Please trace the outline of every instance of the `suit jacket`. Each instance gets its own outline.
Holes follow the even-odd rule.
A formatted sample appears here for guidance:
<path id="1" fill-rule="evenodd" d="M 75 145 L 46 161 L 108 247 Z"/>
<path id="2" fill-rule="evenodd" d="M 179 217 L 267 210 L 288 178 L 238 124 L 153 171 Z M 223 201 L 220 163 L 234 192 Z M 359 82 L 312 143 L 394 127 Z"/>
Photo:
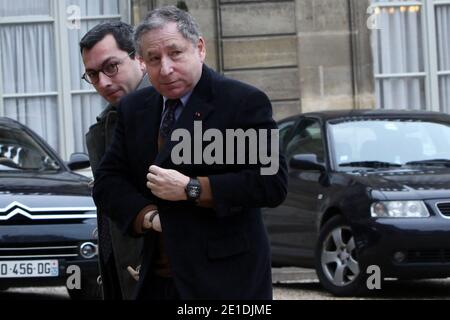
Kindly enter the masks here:
<path id="1" fill-rule="evenodd" d="M 100 273 L 102 277 L 102 284 L 103 298 L 107 300 L 132 299 L 137 283 L 131 276 L 127 270 L 128 265 L 135 267 L 141 263 L 142 239 L 138 239 L 122 234 L 115 224 L 112 224 L 109 219 L 101 210 L 97 210 L 98 214 L 97 217 L 99 237 L 99 261 Z M 115 128 L 117 121 L 117 108 L 109 104 L 106 109 L 97 117 L 97 122 L 91 126 L 86 136 L 86 143 L 90 160 L 91 168 L 95 175 L 100 162 L 106 151 L 112 141 Z M 138 90 L 150 86 L 148 75 L 145 75 L 137 89 Z"/>
<path id="2" fill-rule="evenodd" d="M 184 164 L 174 165 L 171 159 L 171 151 L 178 142 L 167 141 L 158 153 L 157 145 L 163 101 L 162 96 L 153 88 L 146 88 L 128 96 L 121 101 L 118 113 L 118 123 L 113 142 L 98 170 L 93 193 L 96 204 L 114 220 L 127 233 L 133 234 L 133 221 L 143 208 L 151 204 L 156 204 L 159 210 L 166 250 L 176 286 L 182 299 L 272 299 L 272 292 L 270 247 L 260 208 L 278 206 L 285 198 L 287 191 L 286 165 L 283 156 L 279 153 L 280 168 L 277 174 L 270 176 L 261 176 L 260 165 Z M 254 87 L 223 77 L 204 65 L 201 78 L 176 123 L 174 129 L 183 128 L 189 130 L 193 138 L 194 121 L 202 121 L 203 130 L 214 128 L 224 133 L 226 129 L 276 129 L 270 102 L 266 95 Z M 214 202 L 214 209 L 202 208 L 186 201 L 172 202 L 161 200 L 154 196 L 146 186 L 148 170 L 152 164 L 168 169 L 175 169 L 190 177 L 209 176 Z M 136 297 L 140 298 L 140 293 L 151 271 L 155 250 L 155 231 L 145 234 L 143 263 Z"/>

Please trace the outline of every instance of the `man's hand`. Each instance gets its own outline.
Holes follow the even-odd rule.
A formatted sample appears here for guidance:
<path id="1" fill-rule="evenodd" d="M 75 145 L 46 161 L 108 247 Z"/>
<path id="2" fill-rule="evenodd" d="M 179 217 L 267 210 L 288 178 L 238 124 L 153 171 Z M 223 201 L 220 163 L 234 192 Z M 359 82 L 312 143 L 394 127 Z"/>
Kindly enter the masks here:
<path id="1" fill-rule="evenodd" d="M 140 269 L 141 266 L 140 265 L 136 267 L 136 269 L 132 268 L 134 267 L 128 266 L 127 269 L 128 271 L 135 281 L 139 281 L 139 277 Z"/>
<path id="2" fill-rule="evenodd" d="M 186 176 L 175 170 L 165 169 L 161 168 L 157 166 L 151 166 L 149 170 L 149 174 L 147 176 L 147 186 L 152 192 L 156 196 L 161 199 L 169 201 L 176 201 L 187 200 L 187 196 L 185 192 L 185 189 L 190 180 L 190 178 Z"/>
<path id="3" fill-rule="evenodd" d="M 162 232 L 162 227 L 160 221 L 159 213 L 155 215 L 151 223 L 150 221 L 151 215 L 152 215 L 154 211 L 149 211 L 151 212 L 147 212 L 144 217 L 142 227 L 145 230 L 152 229 L 158 232 Z"/>

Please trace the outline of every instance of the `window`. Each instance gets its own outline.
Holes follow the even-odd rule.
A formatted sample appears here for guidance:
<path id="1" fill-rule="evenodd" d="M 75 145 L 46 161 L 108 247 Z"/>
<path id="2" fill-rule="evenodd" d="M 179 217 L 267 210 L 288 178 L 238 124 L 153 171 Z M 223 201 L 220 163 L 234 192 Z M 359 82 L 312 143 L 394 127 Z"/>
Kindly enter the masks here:
<path id="1" fill-rule="evenodd" d="M 411 118 L 406 120 L 390 119 L 375 119 L 357 120 L 330 124 L 329 129 L 331 145 L 334 145 L 334 162 L 338 165 L 343 165 L 355 162 L 380 161 L 402 165 L 412 161 L 420 161 L 434 159 L 450 159 L 450 126 L 445 123 L 430 122 L 419 118 L 415 119 Z"/>
<path id="2" fill-rule="evenodd" d="M 67 7 L 74 5 L 81 9 L 81 29 L 71 29 L 67 30 L 68 35 L 70 62 L 70 74 L 71 108 L 68 112 L 72 114 L 73 118 L 73 140 L 75 152 L 81 152 L 85 151 L 85 134 L 91 125 L 96 122 L 96 118 L 107 104 L 96 92 L 91 85 L 87 84 L 81 77 L 84 72 L 84 66 L 82 61 L 78 44 L 84 34 L 93 27 L 101 22 L 121 19 L 119 1 L 117 0 L 65 0 Z"/>
<path id="3" fill-rule="evenodd" d="M 9 117 L 18 120 L 40 134 L 53 148 L 58 149 L 61 141 L 58 117 L 58 90 L 56 60 L 56 40 L 54 36 L 54 27 L 55 23 L 50 0 L 44 1 L 34 1 L 20 0 L 16 1 L 0 0 L 0 16 L 5 18 L 0 18 L 0 49 L 1 55 L 0 72 L 1 70 L 0 90 L 3 94 L 3 98 L 0 104 L 0 115 Z"/>
<path id="4" fill-rule="evenodd" d="M 28 126 L 39 134 L 60 154 L 67 159 L 72 152 L 82 152 L 86 150 L 84 136 L 90 125 L 96 122 L 96 117 L 106 105 L 92 87 L 82 81 L 83 67 L 78 44 L 82 36 L 91 28 L 102 21 L 117 20 L 129 21 L 129 1 L 115 0 L 14 0 L 0 0 L 0 116 L 6 116 L 15 119 Z"/>
<path id="5" fill-rule="evenodd" d="M 409 1 L 401 0 L 372 0 L 377 18 L 377 29 L 373 30 L 372 45 L 374 59 L 375 89 L 378 108 L 389 109 L 417 109 L 450 112 L 450 32 L 450 1 L 444 0 Z"/>
<path id="6" fill-rule="evenodd" d="M 0 125 L 0 172 L 9 171 L 27 171 L 31 170 L 43 172 L 44 171 L 52 171 L 61 169 L 57 159 L 53 159 L 53 157 L 43 149 L 39 145 L 33 138 L 21 129 L 13 128 L 6 126 Z"/>
<path id="7" fill-rule="evenodd" d="M 283 150 L 286 144 L 286 140 L 289 136 L 292 129 L 295 123 L 295 120 L 289 120 L 278 124 L 279 134 L 280 144 Z"/>
<path id="8" fill-rule="evenodd" d="M 290 141 L 287 143 L 285 151 L 286 157 L 288 161 L 296 154 L 316 154 L 318 162 L 324 162 L 324 151 L 322 133 L 319 121 L 314 119 L 303 119 L 300 123 L 291 137 Z"/>
<path id="9" fill-rule="evenodd" d="M 438 81 L 440 110 L 450 114 L 450 1 L 435 1 L 434 7 L 436 31 L 437 53 L 437 73 Z"/>

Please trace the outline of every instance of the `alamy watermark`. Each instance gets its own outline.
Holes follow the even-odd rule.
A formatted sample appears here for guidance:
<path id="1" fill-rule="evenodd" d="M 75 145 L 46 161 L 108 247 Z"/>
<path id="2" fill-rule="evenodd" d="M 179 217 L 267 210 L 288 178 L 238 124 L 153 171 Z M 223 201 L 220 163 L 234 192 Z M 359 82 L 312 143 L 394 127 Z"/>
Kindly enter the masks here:
<path id="1" fill-rule="evenodd" d="M 279 129 L 248 129 L 244 131 L 243 129 L 226 129 L 224 134 L 218 129 L 209 129 L 203 132 L 203 126 L 201 121 L 194 121 L 194 136 L 186 129 L 178 129 L 174 130 L 171 136 L 171 140 L 179 143 L 174 146 L 171 153 L 172 162 L 176 165 L 187 164 L 201 165 L 202 164 L 210 165 L 214 164 L 223 165 L 261 165 L 260 171 L 261 175 L 276 175 L 279 169 Z M 204 149 L 203 146 L 205 142 L 210 142 Z"/>
<path id="2" fill-rule="evenodd" d="M 81 29 L 81 9 L 79 6 L 75 5 L 71 5 L 66 8 L 67 20 L 66 25 L 69 30 L 77 30 Z"/>
<path id="3" fill-rule="evenodd" d="M 367 8 L 367 13 L 369 16 L 367 20 L 367 28 L 370 30 L 379 30 L 380 28 L 380 21 L 379 23 L 380 15 L 380 8 L 376 6 L 372 5 Z"/>
<path id="4" fill-rule="evenodd" d="M 79 266 L 75 265 L 71 265 L 67 267 L 66 274 L 70 274 L 66 281 L 66 287 L 70 290 L 81 290 L 81 270 Z"/>
<path id="5" fill-rule="evenodd" d="M 371 265 L 367 267 L 366 273 L 369 275 L 366 282 L 367 289 L 372 290 L 381 290 L 381 282 L 382 280 L 381 269 L 379 266 L 375 265 Z"/>

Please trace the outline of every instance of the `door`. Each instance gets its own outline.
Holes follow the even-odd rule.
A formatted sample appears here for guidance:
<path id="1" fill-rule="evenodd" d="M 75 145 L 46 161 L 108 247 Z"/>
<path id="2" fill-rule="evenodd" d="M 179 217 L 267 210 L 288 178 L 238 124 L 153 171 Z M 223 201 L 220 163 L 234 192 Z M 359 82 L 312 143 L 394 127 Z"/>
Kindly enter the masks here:
<path id="1" fill-rule="evenodd" d="M 315 242 L 317 237 L 316 226 L 317 213 L 319 202 L 319 195 L 323 192 L 323 187 L 320 182 L 324 174 L 318 170 L 300 170 L 292 167 L 289 162 L 295 154 L 315 154 L 319 162 L 325 163 L 325 153 L 322 129 L 319 119 L 302 118 L 292 131 L 283 137 L 282 146 L 288 164 L 289 180 L 288 194 L 286 200 L 280 207 L 270 210 L 267 218 L 270 222 L 270 231 L 274 258 L 275 262 L 296 264 L 306 266 L 312 266 Z"/>

